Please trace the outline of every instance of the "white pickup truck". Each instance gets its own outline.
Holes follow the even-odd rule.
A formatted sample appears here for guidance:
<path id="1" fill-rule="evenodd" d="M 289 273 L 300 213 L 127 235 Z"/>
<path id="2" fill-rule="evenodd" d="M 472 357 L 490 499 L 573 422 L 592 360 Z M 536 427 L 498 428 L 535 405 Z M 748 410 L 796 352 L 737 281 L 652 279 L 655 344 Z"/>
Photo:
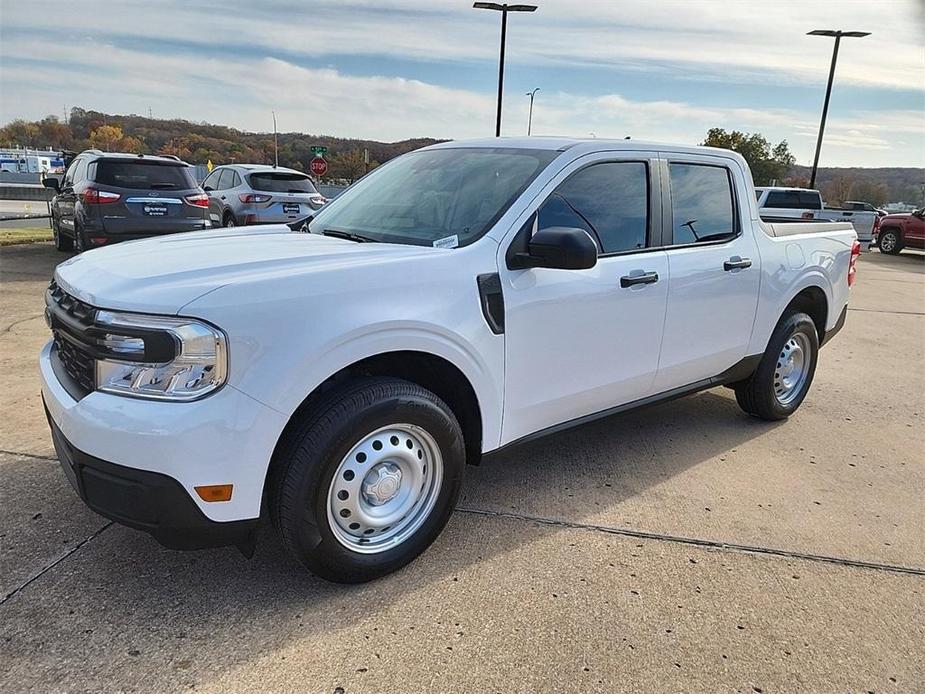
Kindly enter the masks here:
<path id="1" fill-rule="evenodd" d="M 860 247 L 850 224 L 762 223 L 749 170 L 740 155 L 724 150 L 618 141 L 527 138 L 444 143 L 416 151 L 376 169 L 316 214 L 303 232 L 269 226 L 186 233 L 92 250 L 59 265 L 45 297 L 53 338 L 40 353 L 42 392 L 58 456 L 73 487 L 91 508 L 120 523 L 147 531 L 168 547 L 185 548 L 232 544 L 252 553 L 257 520 L 270 517 L 290 550 L 311 570 L 330 580 L 359 583 L 408 564 L 438 536 L 457 502 L 465 466 L 488 453 L 627 409 L 722 385 L 731 387 L 745 412 L 764 419 L 785 419 L 800 406 L 812 382 L 819 349 L 843 325 Z"/>
<path id="2" fill-rule="evenodd" d="M 835 222 L 851 222 L 856 232 L 859 240 L 868 244 L 872 241 L 879 226 L 880 214 L 874 207 L 866 203 L 846 202 L 843 208 L 825 206 L 819 190 L 783 187 L 759 187 L 755 189 L 760 215 L 763 220 L 771 222 L 795 219 Z"/>

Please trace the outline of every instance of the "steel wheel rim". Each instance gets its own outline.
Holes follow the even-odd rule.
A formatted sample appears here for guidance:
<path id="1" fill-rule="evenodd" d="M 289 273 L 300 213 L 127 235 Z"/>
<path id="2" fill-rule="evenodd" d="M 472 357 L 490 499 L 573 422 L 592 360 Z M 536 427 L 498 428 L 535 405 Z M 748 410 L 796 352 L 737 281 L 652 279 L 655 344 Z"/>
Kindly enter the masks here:
<path id="1" fill-rule="evenodd" d="M 886 233 L 881 239 L 880 245 L 883 250 L 888 252 L 893 250 L 895 246 L 896 241 L 895 236 L 891 233 Z"/>
<path id="2" fill-rule="evenodd" d="M 775 395 L 779 403 L 783 405 L 789 405 L 800 395 L 808 378 L 810 363 L 810 353 L 811 348 L 809 338 L 803 333 L 798 332 L 793 334 L 784 345 L 777 360 L 774 375 L 774 385 Z"/>
<path id="3" fill-rule="evenodd" d="M 360 439 L 340 462 L 330 483 L 326 504 L 329 527 L 339 543 L 352 551 L 365 554 L 375 554 L 394 548 L 412 536 L 430 516 L 440 492 L 443 472 L 442 454 L 435 440 L 426 430 L 413 424 L 399 423 L 377 429 Z"/>

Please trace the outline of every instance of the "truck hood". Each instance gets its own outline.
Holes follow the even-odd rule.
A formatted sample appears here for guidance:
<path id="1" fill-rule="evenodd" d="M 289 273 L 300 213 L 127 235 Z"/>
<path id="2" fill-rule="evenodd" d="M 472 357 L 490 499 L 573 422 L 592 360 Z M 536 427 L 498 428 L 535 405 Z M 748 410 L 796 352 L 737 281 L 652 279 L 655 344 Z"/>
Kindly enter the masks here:
<path id="1" fill-rule="evenodd" d="M 335 270 L 357 265 L 372 264 L 451 251 L 420 246 L 359 242 L 292 231 L 285 225 L 266 226 L 184 233 L 123 243 L 86 252 L 59 265 L 55 273 L 57 283 L 68 292 L 91 305 L 106 308 L 166 314 L 177 313 L 187 304 L 219 287 L 260 278 Z"/>

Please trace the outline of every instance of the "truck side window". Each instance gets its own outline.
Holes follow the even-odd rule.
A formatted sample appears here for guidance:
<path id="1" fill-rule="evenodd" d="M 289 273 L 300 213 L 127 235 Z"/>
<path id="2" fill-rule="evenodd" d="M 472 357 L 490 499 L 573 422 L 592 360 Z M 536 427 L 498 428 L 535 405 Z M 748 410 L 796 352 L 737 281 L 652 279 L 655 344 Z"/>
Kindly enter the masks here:
<path id="1" fill-rule="evenodd" d="M 734 237 L 737 233 L 733 199 L 732 182 L 727 169 L 719 166 L 677 163 L 670 163 L 669 168 L 673 226 L 673 244 L 687 244 L 717 241 Z"/>
<path id="2" fill-rule="evenodd" d="M 641 162 L 608 162 L 590 166 L 577 172 L 561 183 L 538 211 L 538 229 L 559 226 L 577 227 L 587 230 L 597 242 L 601 255 L 645 248 L 648 224 L 648 188 L 647 165 Z"/>

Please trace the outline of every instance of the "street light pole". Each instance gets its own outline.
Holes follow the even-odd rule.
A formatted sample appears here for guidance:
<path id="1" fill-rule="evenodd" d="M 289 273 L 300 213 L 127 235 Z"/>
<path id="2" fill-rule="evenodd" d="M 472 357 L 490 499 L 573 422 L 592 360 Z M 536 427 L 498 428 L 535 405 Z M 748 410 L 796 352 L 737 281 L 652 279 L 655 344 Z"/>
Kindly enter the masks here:
<path id="1" fill-rule="evenodd" d="M 496 124 L 496 131 L 495 136 L 500 138 L 501 128 L 502 101 L 503 91 L 504 59 L 505 55 L 507 14 L 510 12 L 533 12 L 537 9 L 537 5 L 516 4 L 510 5 L 491 2 L 475 2 L 472 8 L 499 11 L 502 13 L 498 90 Z"/>
<path id="2" fill-rule="evenodd" d="M 813 30 L 806 35 L 833 37 L 835 39 L 823 108 L 809 185 L 810 189 L 815 187 L 818 166 L 832 88 L 840 43 L 842 37 L 853 37 L 860 38 L 870 35 L 870 32 L 831 30 Z"/>
<path id="3" fill-rule="evenodd" d="M 275 111 L 272 111 L 274 131 L 274 168 L 278 168 L 279 163 L 278 156 L 278 146 L 277 123 Z"/>
<path id="4" fill-rule="evenodd" d="M 532 127 L 532 115 L 534 100 L 536 92 L 540 90 L 538 87 L 529 92 L 525 94 L 530 98 L 529 112 L 528 119 L 528 130 L 527 135 L 530 136 Z"/>

